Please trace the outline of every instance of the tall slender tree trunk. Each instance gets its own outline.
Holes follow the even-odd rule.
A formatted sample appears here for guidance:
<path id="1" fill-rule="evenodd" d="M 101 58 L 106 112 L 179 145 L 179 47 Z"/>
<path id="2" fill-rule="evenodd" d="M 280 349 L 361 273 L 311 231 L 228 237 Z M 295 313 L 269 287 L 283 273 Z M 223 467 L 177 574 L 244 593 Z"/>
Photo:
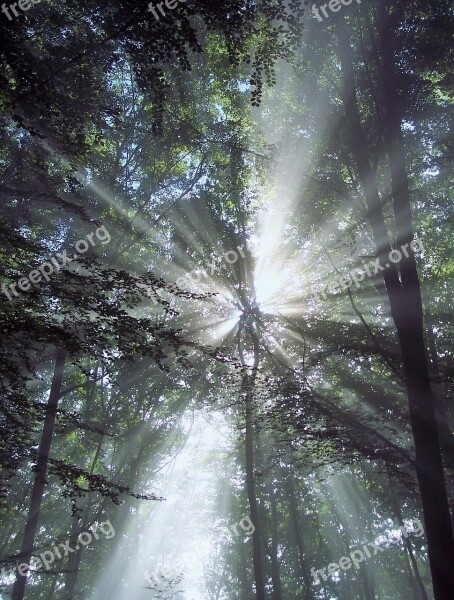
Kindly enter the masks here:
<path id="1" fill-rule="evenodd" d="M 64 600 L 73 600 L 79 575 L 80 565 L 82 559 L 83 545 L 78 544 L 75 552 L 69 554 L 67 562 L 65 581 Z M 96 365 L 92 380 L 87 376 L 85 416 L 86 423 L 90 420 L 96 388 L 97 373 L 100 365 Z M 87 530 L 88 526 L 93 498 L 93 494 L 89 494 L 89 499 L 83 498 L 80 503 L 83 506 L 84 516 L 82 524 L 82 530 Z M 90 475 L 93 475 L 95 469 L 100 455 L 103 442 L 102 436 L 96 448 L 95 454 L 90 469 Z M 71 533 L 71 539 L 75 539 L 80 530 L 78 517 L 74 516 L 72 520 Z M 103 380 L 101 380 L 101 390 L 103 385 Z"/>
<path id="2" fill-rule="evenodd" d="M 253 548 L 253 566 L 257 600 L 265 600 L 265 590 L 263 570 L 261 523 L 259 513 L 255 486 L 254 463 L 254 413 L 253 394 L 259 361 L 260 350 L 257 336 L 252 329 L 252 324 L 238 331 L 238 350 L 244 373 L 242 385 L 242 390 L 245 394 L 245 428 L 246 484 L 251 520 L 255 528 L 252 536 Z M 248 367 L 244 354 L 244 342 L 241 338 L 241 332 L 244 336 L 248 335 L 252 343 L 254 360 L 252 367 Z"/>
<path id="3" fill-rule="evenodd" d="M 388 255 L 391 250 L 375 176 L 370 164 L 367 141 L 363 131 L 356 96 L 353 61 L 350 43 L 343 23 L 339 27 L 340 54 L 343 83 L 343 97 L 352 152 L 357 166 L 358 175 L 366 198 L 369 219 L 390 304 L 391 312 L 399 338 L 416 458 L 416 472 L 422 501 L 430 566 L 436 600 L 446 600 L 454 597 L 454 571 L 452 564 L 454 553 L 454 539 L 446 490 L 434 403 L 424 342 L 421 293 L 415 258 L 412 252 L 400 264 L 401 280 L 395 264 L 388 267 Z M 391 80 L 389 70 L 394 64 L 392 56 L 384 59 L 384 92 L 388 97 L 387 108 L 388 116 L 387 134 L 393 141 L 390 155 L 396 227 L 399 243 L 412 242 L 413 232 L 402 140 L 397 134 L 398 109 L 389 105 Z M 380 2 L 380 12 L 385 10 Z M 401 124 L 399 119 L 398 125 L 399 133 Z"/>
<path id="4" fill-rule="evenodd" d="M 240 598 L 244 598 L 246 600 L 251 600 L 252 596 L 252 586 L 250 581 L 249 574 L 247 567 L 248 561 L 246 553 L 247 547 L 244 543 L 237 543 L 238 552 L 237 553 L 237 564 L 239 584 L 238 589 L 238 593 Z"/>
<path id="5" fill-rule="evenodd" d="M 272 480 L 269 485 L 269 494 L 271 506 L 271 564 L 272 572 L 273 594 L 273 600 L 283 600 L 282 589 L 280 574 L 280 567 L 278 553 L 278 514 L 275 495 L 273 491 Z"/>
<path id="6" fill-rule="evenodd" d="M 300 526 L 293 478 L 292 476 L 292 472 L 290 472 L 287 478 L 285 474 L 284 487 L 288 498 L 290 515 L 300 560 L 302 577 L 306 587 L 305 596 L 305 600 L 312 600 L 314 596 L 311 579 L 306 559 L 306 553 L 304 549 L 303 538 Z"/>
<path id="7" fill-rule="evenodd" d="M 74 553 L 71 553 L 68 557 L 66 569 L 65 583 L 64 600 L 73 600 L 75 589 L 77 582 L 82 554 L 82 548 L 79 546 Z M 74 516 L 72 520 L 70 538 L 74 540 L 76 539 L 80 530 L 78 519 Z"/>
<path id="8" fill-rule="evenodd" d="M 435 402 L 435 409 L 439 432 L 442 453 L 446 469 L 450 472 L 451 476 L 454 468 L 454 436 L 449 425 L 446 407 L 446 391 L 443 385 L 438 381 L 440 377 L 440 371 L 437 353 L 436 342 L 430 315 L 430 308 L 425 309 L 425 320 L 431 360 L 431 372 L 433 381 L 432 385 Z M 454 509 L 451 504 L 451 512 L 454 519 Z"/>
<path id="9" fill-rule="evenodd" d="M 403 535 L 403 541 L 406 551 L 406 553 L 410 560 L 413 568 L 414 576 L 410 573 L 411 578 L 410 585 L 415 585 L 415 580 L 419 588 L 417 594 L 424 600 L 428 600 L 427 592 L 421 578 L 416 559 L 413 552 L 411 541 Z M 399 500 L 396 495 L 391 475 L 388 475 L 389 485 L 390 483 L 391 499 L 397 519 L 398 523 L 402 530 L 405 529 Z"/>
<path id="10" fill-rule="evenodd" d="M 254 451 L 253 446 L 254 432 L 252 387 L 255 379 L 255 375 L 252 376 L 246 375 L 247 380 L 246 403 L 245 411 L 246 413 L 246 475 L 247 489 L 250 511 L 250 517 L 255 529 L 252 536 L 253 546 L 253 556 L 254 576 L 256 587 L 256 596 L 257 600 L 265 600 L 265 593 L 263 571 L 261 537 L 260 524 L 254 475 Z"/>
<path id="11" fill-rule="evenodd" d="M 423 295 L 424 317 L 429 350 L 432 384 L 435 406 L 435 412 L 439 434 L 441 450 L 447 478 L 448 494 L 448 500 L 450 505 L 451 517 L 454 523 L 454 435 L 449 425 L 446 402 L 447 392 L 445 386 L 440 383 L 440 367 L 439 363 L 433 322 L 432 317 L 431 303 L 428 294 Z"/>
<path id="12" fill-rule="evenodd" d="M 21 562 L 29 565 L 33 549 L 43 495 L 46 483 L 46 478 L 49 455 L 52 441 L 56 417 L 56 412 L 61 392 L 66 355 L 65 349 L 58 349 L 56 353 L 56 359 L 54 373 L 46 409 L 46 414 L 39 447 L 33 487 L 31 495 L 29 512 L 25 528 L 20 554 Z M 23 600 L 26 585 L 27 575 L 23 576 L 18 571 L 12 592 L 12 600 Z"/>
<path id="13" fill-rule="evenodd" d="M 401 352 L 408 355 L 408 366 L 403 366 L 411 383 L 410 410 L 414 434 L 418 476 L 421 492 L 424 488 L 423 506 L 433 510 L 432 523 L 428 523 L 425 515 L 427 539 L 433 537 L 433 548 L 428 551 L 435 588 L 441 598 L 454 597 L 454 539 L 452 525 L 448 526 L 449 516 L 449 505 L 443 471 L 442 451 L 444 446 L 446 460 L 452 455 L 452 439 L 447 422 L 446 412 L 438 410 L 437 401 L 430 379 L 431 374 L 424 341 L 423 310 L 422 296 L 415 257 L 411 251 L 409 257 L 404 257 L 400 264 L 402 291 L 401 303 L 404 307 L 403 332 L 399 334 L 401 339 L 406 340 Z M 404 117 L 403 102 L 399 92 L 399 84 L 395 62 L 395 42 L 403 5 L 396 6 L 387 0 L 380 0 L 378 8 L 378 20 L 383 60 L 382 66 L 383 93 L 385 109 L 385 134 L 388 145 L 394 213 L 398 247 L 413 240 L 413 225 L 402 123 Z M 437 504 L 431 501 L 431 495 L 436 494 L 436 480 L 442 495 Z M 433 435 L 432 443 L 425 441 Z M 418 341 L 417 347 L 413 347 L 413 341 Z M 447 527 L 447 531 L 443 533 L 443 526 Z"/>
<path id="14" fill-rule="evenodd" d="M 351 539 L 350 528 L 348 520 L 344 521 L 339 512 L 336 505 L 335 499 L 332 494 L 330 494 L 331 500 L 331 506 L 337 520 L 342 526 L 340 533 L 342 539 L 345 547 L 345 555 L 348 556 L 351 550 Z M 349 576 L 350 573 L 347 569 L 343 574 L 346 584 L 342 586 L 342 594 L 345 590 L 345 595 L 342 596 L 342 600 L 350 600 L 354 595 L 352 589 L 351 580 Z M 365 563 L 361 563 L 362 566 Z"/>

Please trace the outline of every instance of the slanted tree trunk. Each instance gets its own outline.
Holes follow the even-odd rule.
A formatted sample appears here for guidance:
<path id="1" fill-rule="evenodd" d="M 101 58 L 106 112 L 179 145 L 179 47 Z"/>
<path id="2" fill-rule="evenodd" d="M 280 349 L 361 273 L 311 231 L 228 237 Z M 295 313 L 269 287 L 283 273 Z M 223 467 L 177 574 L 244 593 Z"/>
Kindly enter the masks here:
<path id="1" fill-rule="evenodd" d="M 29 564 L 31 559 L 43 495 L 46 483 L 46 478 L 49 455 L 52 441 L 56 417 L 56 412 L 61 391 L 66 355 L 65 349 L 58 349 L 56 353 L 56 359 L 54 373 L 46 409 L 44 424 L 39 447 L 33 487 L 30 502 L 30 506 L 20 553 L 20 562 Z M 23 576 L 18 573 L 12 591 L 12 600 L 23 600 L 26 585 L 27 575 Z"/>
<path id="2" fill-rule="evenodd" d="M 370 223 L 390 304 L 391 312 L 399 338 L 416 458 L 416 471 L 422 502 L 430 566 L 436 600 L 454 599 L 454 570 L 451 563 L 454 552 L 454 541 L 445 482 L 434 403 L 424 342 L 421 293 L 414 254 L 409 249 L 409 258 L 404 258 L 400 264 L 400 280 L 396 265 L 386 266 L 391 249 L 375 176 L 370 164 L 367 141 L 363 131 L 356 96 L 353 60 L 349 40 L 343 23 L 339 28 L 339 45 L 341 61 L 343 102 L 345 107 L 347 128 L 360 182 L 365 195 Z M 396 84 L 389 69 L 394 69 L 394 60 L 391 49 L 384 52 L 383 76 L 384 92 L 386 102 L 388 139 L 393 141 L 390 156 L 395 217 L 399 243 L 409 243 L 414 239 L 402 139 L 400 131 L 401 122 L 399 106 L 390 104 L 397 91 L 390 91 Z M 384 51 L 389 36 L 395 35 L 389 24 L 383 25 L 385 7 L 380 3 L 382 37 L 384 28 L 388 27 L 387 39 L 382 39 Z"/>

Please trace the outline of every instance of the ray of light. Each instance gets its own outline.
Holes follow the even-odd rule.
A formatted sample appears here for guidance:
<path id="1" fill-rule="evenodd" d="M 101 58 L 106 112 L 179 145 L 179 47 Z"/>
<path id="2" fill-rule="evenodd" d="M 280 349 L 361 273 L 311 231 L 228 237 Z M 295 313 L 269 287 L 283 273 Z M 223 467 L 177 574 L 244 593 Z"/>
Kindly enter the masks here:
<path id="1" fill-rule="evenodd" d="M 106 598 L 113 600 L 123 600 L 128 597 L 138 600 L 150 600 L 154 597 L 145 578 L 145 571 L 161 585 L 184 590 L 184 600 L 198 600 L 205 596 L 204 583 L 204 566 L 211 564 L 210 549 L 215 541 L 214 524 L 220 508 L 215 509 L 214 498 L 218 478 L 213 478 L 213 465 L 221 463 L 232 451 L 232 432 L 221 415 L 212 413 L 209 421 L 198 415 L 183 448 L 153 485 L 161 484 L 158 490 L 167 500 L 144 508 L 143 503 L 136 512 L 130 514 L 125 531 L 128 535 L 124 539 L 134 539 L 133 555 L 122 547 L 123 539 L 113 538 L 115 545 L 109 566 L 100 576 L 91 599 Z M 180 586 L 169 583 L 173 578 L 178 578 L 181 573 L 183 577 Z M 226 493 L 223 508 L 225 516 L 230 511 Z M 163 568 L 164 580 L 159 574 L 159 568 Z M 227 529 L 222 535 L 229 535 Z"/>

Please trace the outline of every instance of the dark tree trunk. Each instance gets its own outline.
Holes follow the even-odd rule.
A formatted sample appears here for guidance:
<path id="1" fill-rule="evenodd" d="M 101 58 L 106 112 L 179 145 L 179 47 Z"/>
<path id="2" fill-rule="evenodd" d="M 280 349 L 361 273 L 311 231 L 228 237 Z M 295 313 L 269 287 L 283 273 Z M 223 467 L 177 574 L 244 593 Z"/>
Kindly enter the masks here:
<path id="1" fill-rule="evenodd" d="M 20 554 L 21 563 L 29 564 L 31 559 L 43 495 L 46 483 L 46 478 L 49 455 L 52 442 L 56 416 L 56 411 L 61 392 L 66 353 L 63 349 L 58 349 L 56 355 L 56 359 L 54 373 L 49 397 L 46 408 L 46 414 L 39 447 L 33 487 L 31 495 L 29 512 L 25 528 Z M 27 575 L 22 576 L 18 573 L 12 592 L 12 600 L 23 600 L 26 585 Z"/>
<path id="2" fill-rule="evenodd" d="M 242 390 L 245 396 L 245 426 L 246 484 L 251 520 L 255 528 L 252 536 L 253 548 L 253 566 L 257 600 L 265 600 L 265 590 L 263 569 L 261 523 L 259 514 L 255 484 L 254 465 L 254 411 L 253 394 L 259 361 L 260 351 L 258 339 L 251 326 L 246 326 L 243 330 L 239 329 L 238 336 L 238 349 L 242 366 L 244 371 Z M 254 362 L 252 367 L 248 367 L 244 354 L 244 342 L 241 338 L 242 333 L 250 338 L 253 349 Z"/>
<path id="3" fill-rule="evenodd" d="M 449 425 L 446 402 L 447 395 L 447 391 L 440 382 L 440 369 L 433 323 L 431 315 L 431 304 L 427 294 L 423 297 L 424 313 L 424 318 L 426 329 L 429 350 L 433 392 L 435 405 L 435 412 L 438 428 L 441 448 L 443 460 L 448 481 L 448 499 L 451 511 L 451 517 L 454 522 L 454 436 Z"/>
<path id="4" fill-rule="evenodd" d="M 414 255 L 410 251 L 409 258 L 403 259 L 400 265 L 402 284 L 395 264 L 387 267 L 388 254 L 391 250 L 374 172 L 371 168 L 367 150 L 367 141 L 363 131 L 356 98 L 352 53 L 347 35 L 343 24 L 339 29 L 340 51 L 343 82 L 343 97 L 352 152 L 357 166 L 358 174 L 367 202 L 368 216 L 381 265 L 384 269 L 382 273 L 399 339 L 416 457 L 416 472 L 420 490 L 424 516 L 429 558 L 436 600 L 454 599 L 454 570 L 451 563 L 454 552 L 454 541 L 443 469 L 436 417 L 424 341 L 421 293 Z M 389 69 L 394 66 L 393 57 L 387 58 L 385 52 L 383 75 L 387 114 L 387 133 L 394 146 L 390 149 L 393 196 L 399 243 L 411 242 L 413 238 L 412 224 L 402 140 L 397 133 L 398 108 L 389 105 L 390 86 L 395 85 Z M 396 35 L 389 30 L 388 35 Z M 400 133 L 400 119 L 398 127 Z"/>
<path id="5" fill-rule="evenodd" d="M 423 600 L 428 600 L 427 592 L 421 578 L 416 559 L 413 552 L 411 541 L 403 535 L 403 541 L 407 554 L 409 557 L 413 568 L 414 576 L 410 573 L 411 579 L 410 585 L 414 586 L 416 581 L 420 591 L 416 592 Z M 389 480 L 392 502 L 399 526 L 401 527 L 402 531 L 405 529 L 399 501 L 394 490 L 394 485 L 391 476 L 389 476 Z"/>
<path id="6" fill-rule="evenodd" d="M 84 546 L 79 544 L 74 553 L 69 554 L 67 562 L 65 582 L 64 600 L 73 600 L 75 596 L 76 587 L 79 575 L 80 566 Z M 96 386 L 97 374 L 99 366 L 97 366 L 94 373 L 92 381 L 88 376 L 87 382 L 86 395 L 85 419 L 87 423 L 91 418 L 92 408 L 96 390 Z M 88 501 L 82 498 L 81 505 L 85 504 L 82 530 L 87 531 L 90 515 L 93 496 L 91 494 Z M 92 476 L 96 467 L 103 443 L 103 438 L 101 437 L 96 449 L 95 455 L 92 462 L 90 470 Z M 71 534 L 71 538 L 75 539 L 81 530 L 79 524 L 79 520 L 74 516 L 72 521 Z M 101 390 L 103 385 L 103 380 L 101 380 Z"/>
<path id="7" fill-rule="evenodd" d="M 242 543 L 237 543 L 238 551 L 237 555 L 238 559 L 237 564 L 239 583 L 239 590 L 238 588 L 239 597 L 248 600 L 252 600 L 252 586 L 250 580 L 249 573 L 247 567 L 248 563 L 248 559 L 246 554 L 247 546 Z"/>
<path id="8" fill-rule="evenodd" d="M 69 554 L 66 568 L 65 585 L 64 600 L 73 600 L 78 577 L 80 564 L 82 556 L 82 547 L 79 546 L 74 553 Z M 74 541 L 77 537 L 80 530 L 78 519 L 73 516 L 70 536 Z"/>
<path id="9" fill-rule="evenodd" d="M 348 521 L 344 521 L 336 507 L 335 499 L 331 494 L 331 503 L 332 509 L 335 515 L 338 522 L 342 525 L 342 529 L 340 533 L 345 547 L 345 555 L 348 556 L 351 551 L 351 538 L 350 529 Z M 354 597 L 352 589 L 351 580 L 351 575 L 349 570 L 343 571 L 343 577 L 345 577 L 345 587 L 343 584 L 341 590 L 342 594 L 342 600 L 349 600 Z"/>
<path id="10" fill-rule="evenodd" d="M 254 436 L 253 413 L 252 387 L 255 377 L 246 375 L 247 380 L 246 403 L 246 410 L 246 471 L 247 491 L 249 503 L 251 520 L 255 527 L 253 535 L 253 556 L 254 576 L 256 587 L 256 596 L 257 600 L 265 600 L 265 592 L 263 574 L 261 537 L 258 506 L 255 487 L 254 470 L 254 455 L 253 442 Z"/>
<path id="11" fill-rule="evenodd" d="M 285 476 L 284 484 L 284 488 L 287 494 L 288 498 L 290 515 L 300 560 L 302 577 L 306 587 L 305 596 L 305 600 L 312 600 L 314 596 L 312 589 L 312 583 L 308 567 L 306 561 L 302 534 L 301 531 L 297 506 L 297 502 L 295 496 L 294 481 L 293 483 L 292 473 L 289 473 L 288 477 Z"/>
<path id="12" fill-rule="evenodd" d="M 269 494 L 271 506 L 271 564 L 272 572 L 273 594 L 273 600 L 283 600 L 280 573 L 280 567 L 278 553 L 278 511 L 277 511 L 275 495 L 272 488 L 272 481 L 269 485 Z"/>

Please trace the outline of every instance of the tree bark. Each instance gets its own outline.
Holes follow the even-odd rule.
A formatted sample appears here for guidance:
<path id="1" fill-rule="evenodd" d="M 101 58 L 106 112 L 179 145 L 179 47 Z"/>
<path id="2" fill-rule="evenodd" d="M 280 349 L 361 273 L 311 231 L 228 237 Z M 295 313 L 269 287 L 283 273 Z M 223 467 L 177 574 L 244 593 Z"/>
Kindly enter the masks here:
<path id="1" fill-rule="evenodd" d="M 259 517 L 254 471 L 254 418 L 253 391 L 256 378 L 259 361 L 259 345 L 257 337 L 252 330 L 252 326 L 247 326 L 244 330 L 244 335 L 249 335 L 253 345 L 254 365 L 248 368 L 244 355 L 244 346 L 241 340 L 241 332 L 239 329 L 238 346 L 239 353 L 244 373 L 242 389 L 245 393 L 245 421 L 246 483 L 250 512 L 250 517 L 255 529 L 252 536 L 253 548 L 253 559 L 254 577 L 256 589 L 256 600 L 265 600 L 265 591 L 263 570 L 261 524 Z"/>
<path id="2" fill-rule="evenodd" d="M 25 528 L 20 554 L 21 562 L 29 564 L 31 559 L 43 495 L 46 483 L 46 478 L 49 455 L 52 441 L 56 417 L 56 411 L 61 391 L 66 355 L 65 349 L 58 349 L 56 353 L 56 359 L 54 373 L 46 409 L 46 414 L 38 452 L 38 457 L 35 472 L 34 482 L 31 495 L 29 512 Z M 18 573 L 12 591 L 12 600 L 23 600 L 26 587 L 27 575 L 23 576 Z"/>
<path id="3" fill-rule="evenodd" d="M 416 458 L 416 471 L 422 502 L 431 572 L 436 600 L 454 599 L 454 571 L 451 566 L 454 553 L 454 541 L 443 469 L 435 410 L 424 341 L 421 293 L 414 255 L 410 252 L 400 265 L 401 281 L 395 264 L 386 267 L 391 249 L 375 176 L 371 168 L 357 103 L 352 54 L 349 41 L 343 24 L 339 28 L 339 43 L 343 84 L 343 97 L 352 152 L 357 166 L 358 174 L 366 199 L 369 219 L 375 243 L 390 304 L 391 312 L 399 338 Z M 394 66 L 393 58 L 386 49 L 384 59 L 383 79 L 387 113 L 387 134 L 393 141 L 390 157 L 395 216 L 399 243 L 412 242 L 413 232 L 400 121 L 397 107 L 390 106 L 392 78 L 388 70 Z M 380 7 L 383 34 L 383 6 L 380 2 Z M 395 35 L 388 25 L 388 35 Z"/>
<path id="4" fill-rule="evenodd" d="M 269 494 L 271 506 L 271 566 L 272 572 L 273 594 L 273 600 L 283 600 L 282 589 L 280 574 L 280 567 L 278 553 L 278 513 L 277 511 L 275 495 L 272 488 L 272 480 L 269 485 Z"/>
<path id="5" fill-rule="evenodd" d="M 75 589 L 77 582 L 79 573 L 79 569 L 82 556 L 82 548 L 78 547 L 75 552 L 68 556 L 65 579 L 64 600 L 72 600 L 74 597 Z M 77 517 L 74 516 L 72 520 L 70 538 L 74 540 L 77 539 L 80 530 Z"/>
<path id="6" fill-rule="evenodd" d="M 74 553 L 69 554 L 67 562 L 64 593 L 64 600 L 73 600 L 79 575 L 80 565 L 82 558 L 83 545 L 78 544 L 78 547 Z M 89 422 L 91 418 L 92 407 L 96 391 L 96 382 L 99 365 L 96 365 L 92 381 L 88 375 L 86 394 L 85 421 Z M 87 531 L 93 497 L 90 493 L 89 500 L 82 498 L 80 502 L 81 506 L 87 505 L 83 508 L 84 516 L 82 523 L 82 530 Z M 103 442 L 102 436 L 96 448 L 95 454 L 90 469 L 90 475 L 93 475 L 96 466 L 99 458 Z M 80 532 L 79 521 L 75 515 L 72 520 L 71 533 L 71 538 L 75 539 Z M 103 380 L 101 380 L 101 390 L 103 387 Z"/>
<path id="7" fill-rule="evenodd" d="M 254 576 L 256 587 L 256 596 L 257 600 L 265 600 L 265 593 L 263 573 L 261 536 L 259 518 L 257 499 L 255 487 L 254 470 L 253 429 L 253 414 L 252 387 L 255 377 L 246 375 L 247 379 L 246 406 L 246 473 L 247 489 L 250 511 L 250 517 L 255 529 L 253 533 L 253 556 Z"/>
<path id="8" fill-rule="evenodd" d="M 284 473 L 284 488 L 286 491 L 288 498 L 290 515 L 294 533 L 300 561 L 302 577 L 306 588 L 305 595 L 305 600 L 312 600 L 314 596 L 310 574 L 306 561 L 303 541 L 299 522 L 299 518 L 295 493 L 294 482 L 292 476 L 292 472 L 290 472 L 287 478 Z"/>
<path id="9" fill-rule="evenodd" d="M 248 560 L 247 559 L 246 552 L 247 546 L 242 543 L 237 543 L 238 551 L 237 555 L 238 559 L 237 564 L 239 584 L 238 589 L 238 597 L 243 598 L 246 600 L 251 600 L 252 596 L 252 587 L 249 576 L 249 573 L 247 569 Z"/>
<path id="10" fill-rule="evenodd" d="M 431 314 L 431 304 L 428 294 L 423 295 L 424 317 L 429 350 L 432 384 L 435 406 L 435 413 L 437 421 L 441 450 L 447 478 L 448 488 L 448 499 L 450 506 L 452 520 L 454 521 L 454 436 L 449 424 L 446 402 L 447 394 L 446 386 L 443 386 L 440 382 L 440 367 L 438 357 L 435 334 Z"/>
<path id="11" fill-rule="evenodd" d="M 418 593 L 423 600 L 428 600 L 427 592 L 421 578 L 416 559 L 413 552 L 411 541 L 403 535 L 403 542 L 407 555 L 410 559 L 414 574 L 411 578 L 410 585 L 414 585 L 416 580 L 417 585 L 419 586 Z M 400 504 L 398 499 L 394 490 L 394 486 L 391 475 L 388 475 L 388 479 L 391 493 L 391 499 L 397 519 L 397 521 L 402 531 L 405 529 Z"/>

